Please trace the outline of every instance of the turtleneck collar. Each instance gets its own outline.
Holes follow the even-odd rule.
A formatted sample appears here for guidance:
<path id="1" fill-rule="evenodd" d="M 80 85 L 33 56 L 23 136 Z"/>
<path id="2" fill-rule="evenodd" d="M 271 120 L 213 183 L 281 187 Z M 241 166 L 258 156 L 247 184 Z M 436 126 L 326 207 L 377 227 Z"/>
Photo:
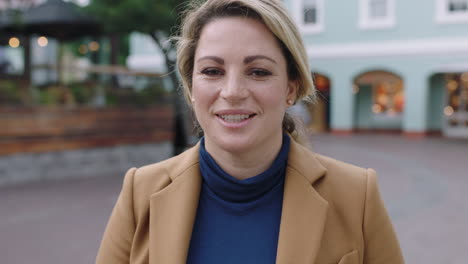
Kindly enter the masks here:
<path id="1" fill-rule="evenodd" d="M 200 168 L 204 183 L 214 194 L 223 200 L 238 203 L 251 202 L 257 200 L 278 185 L 284 183 L 284 175 L 288 157 L 290 142 L 290 138 L 285 133 L 283 136 L 281 149 L 270 167 L 265 171 L 253 177 L 242 180 L 238 180 L 224 171 L 215 161 L 209 153 L 205 150 L 204 138 L 201 139 L 200 150 Z"/>

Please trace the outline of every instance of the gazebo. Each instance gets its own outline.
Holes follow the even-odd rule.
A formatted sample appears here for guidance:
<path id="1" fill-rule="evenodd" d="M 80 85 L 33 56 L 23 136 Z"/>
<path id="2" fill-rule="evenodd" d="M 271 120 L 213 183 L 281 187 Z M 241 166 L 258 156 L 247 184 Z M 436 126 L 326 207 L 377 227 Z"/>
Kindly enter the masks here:
<path id="1" fill-rule="evenodd" d="M 61 50 L 61 43 L 86 36 L 98 36 L 101 32 L 101 26 L 95 19 L 85 14 L 76 4 L 69 2 L 65 2 L 62 0 L 48 0 L 44 3 L 22 11 L 4 10 L 0 18 L 0 31 L 5 32 L 4 36 L 9 36 L 16 34 L 26 36 L 25 43 L 25 74 L 24 78 L 29 79 L 30 67 L 29 36 L 36 35 L 50 37 L 56 39 L 59 43 L 57 67 L 59 77 L 61 74 L 61 62 L 60 58 Z"/>

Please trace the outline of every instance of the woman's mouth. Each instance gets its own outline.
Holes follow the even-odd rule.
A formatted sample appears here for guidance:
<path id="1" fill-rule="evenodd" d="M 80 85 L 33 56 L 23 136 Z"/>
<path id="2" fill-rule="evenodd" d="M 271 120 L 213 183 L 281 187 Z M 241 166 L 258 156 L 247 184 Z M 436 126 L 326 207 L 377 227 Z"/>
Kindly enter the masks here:
<path id="1" fill-rule="evenodd" d="M 256 115 L 254 114 L 249 115 L 247 114 L 219 114 L 215 115 L 217 116 L 227 123 L 239 123 L 244 121 Z"/>

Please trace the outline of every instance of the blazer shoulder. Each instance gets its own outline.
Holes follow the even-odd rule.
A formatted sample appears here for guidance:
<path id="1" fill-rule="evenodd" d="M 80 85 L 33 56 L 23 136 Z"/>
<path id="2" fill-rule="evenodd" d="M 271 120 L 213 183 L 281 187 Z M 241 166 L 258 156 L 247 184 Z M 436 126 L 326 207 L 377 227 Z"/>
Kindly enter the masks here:
<path id="1" fill-rule="evenodd" d="M 340 210 L 347 210 L 354 207 L 358 211 L 362 212 L 364 208 L 364 203 L 367 191 L 369 178 L 376 175 L 372 169 L 366 169 L 319 154 L 315 154 L 318 161 L 326 168 L 326 172 L 323 178 L 314 185 L 317 191 L 327 200 L 333 203 L 336 208 Z"/>
<path id="2" fill-rule="evenodd" d="M 131 182 L 132 184 L 131 188 L 134 194 L 135 203 L 144 203 L 149 200 L 150 196 L 155 193 L 160 191 L 169 185 L 181 175 L 184 171 L 193 166 L 198 164 L 198 153 L 197 146 L 196 146 L 178 155 L 162 161 L 137 168 L 131 168 L 128 172 L 132 171 L 131 176 L 132 180 L 123 182 Z"/>
<path id="3" fill-rule="evenodd" d="M 350 184 L 362 183 L 366 181 L 367 175 L 366 169 L 341 161 L 319 154 L 304 146 L 293 142 L 291 146 L 288 165 L 307 178 L 309 181 L 315 185 L 321 183 L 352 183 Z"/>
<path id="4" fill-rule="evenodd" d="M 178 178 L 185 171 L 191 167 L 198 164 L 198 146 L 195 146 L 178 155 L 162 161 L 137 168 L 135 172 L 134 184 L 134 188 L 140 190 L 148 189 L 149 195 L 162 189 Z"/>
<path id="5" fill-rule="evenodd" d="M 327 177 L 332 180 L 336 180 L 348 182 L 355 182 L 364 183 L 367 181 L 368 171 L 369 169 L 364 168 L 345 162 L 323 155 L 315 153 L 316 158 L 327 170 Z"/>
<path id="6" fill-rule="evenodd" d="M 184 171 L 198 164 L 198 147 L 196 146 L 176 156 L 163 161 L 147 165 L 137 168 L 131 168 L 126 174 L 122 189 L 127 193 L 131 193 L 131 198 L 137 220 L 142 217 L 148 212 L 150 198 L 153 194 L 163 190 L 170 185 L 173 181 L 178 180 Z"/>

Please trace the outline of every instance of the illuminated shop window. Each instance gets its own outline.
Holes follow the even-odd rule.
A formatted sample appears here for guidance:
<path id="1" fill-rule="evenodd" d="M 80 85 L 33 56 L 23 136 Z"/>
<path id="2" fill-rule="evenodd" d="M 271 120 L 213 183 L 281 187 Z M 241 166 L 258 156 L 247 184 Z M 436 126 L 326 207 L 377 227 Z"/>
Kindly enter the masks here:
<path id="1" fill-rule="evenodd" d="M 468 127 L 468 72 L 460 74 L 448 74 L 446 77 L 447 103 L 444 109 L 444 115 L 448 118 L 448 122 L 449 126 L 461 126 Z"/>
<path id="2" fill-rule="evenodd" d="M 394 116 L 399 115 L 403 112 L 404 106 L 404 94 L 402 82 L 393 83 L 387 82 L 379 82 L 374 85 L 373 90 L 373 101 L 372 110 L 374 114 L 383 115 Z"/>

